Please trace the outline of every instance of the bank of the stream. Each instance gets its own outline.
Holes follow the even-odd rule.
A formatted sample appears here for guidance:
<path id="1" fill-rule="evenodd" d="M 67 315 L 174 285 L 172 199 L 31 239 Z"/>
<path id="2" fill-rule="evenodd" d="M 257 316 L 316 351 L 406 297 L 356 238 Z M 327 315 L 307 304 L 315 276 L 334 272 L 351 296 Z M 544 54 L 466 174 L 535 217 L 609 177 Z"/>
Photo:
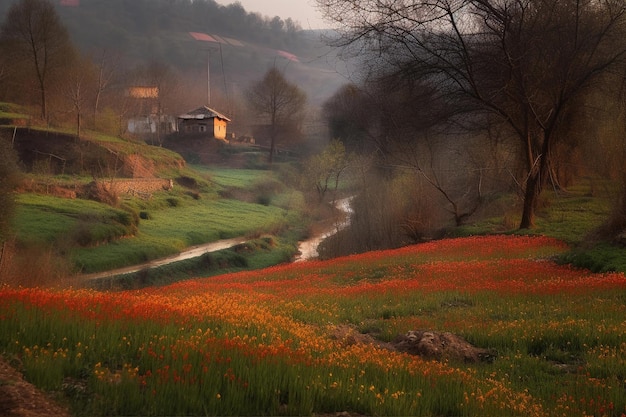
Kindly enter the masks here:
<path id="1" fill-rule="evenodd" d="M 331 217 L 317 223 L 311 227 L 312 232 L 308 238 L 298 242 L 298 249 L 296 253 L 289 249 L 290 244 L 281 244 L 281 238 L 267 236 L 255 239 L 238 238 L 224 239 L 209 243 L 188 248 L 178 254 L 132 266 L 102 272 L 80 275 L 79 280 L 82 285 L 105 290 L 122 290 L 157 285 L 163 285 L 189 278 L 200 276 L 209 276 L 246 269 L 257 269 L 274 265 L 276 256 L 271 256 L 270 253 L 282 252 L 277 259 L 282 259 L 282 263 L 307 261 L 318 257 L 317 248 L 322 241 L 348 225 L 350 220 L 351 209 L 350 204 L 351 197 L 335 201 L 336 210 Z"/>

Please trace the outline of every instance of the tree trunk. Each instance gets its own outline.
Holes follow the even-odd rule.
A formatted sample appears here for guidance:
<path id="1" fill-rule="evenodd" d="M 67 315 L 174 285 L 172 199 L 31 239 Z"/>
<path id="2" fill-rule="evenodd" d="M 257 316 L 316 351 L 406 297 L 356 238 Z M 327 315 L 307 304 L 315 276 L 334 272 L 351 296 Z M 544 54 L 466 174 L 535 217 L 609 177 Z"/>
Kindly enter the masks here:
<path id="1" fill-rule="evenodd" d="M 97 120 L 98 110 L 101 93 L 102 92 L 98 89 L 94 100 L 93 119 L 93 128 L 97 130 L 98 126 L 97 125 Z"/>
<path id="2" fill-rule="evenodd" d="M 523 204 L 523 211 L 519 229 L 531 229 L 534 225 L 535 207 L 536 209 L 537 199 L 540 191 L 539 189 L 540 175 L 538 171 L 535 173 L 531 173 L 527 179 L 525 193 Z"/>
<path id="3" fill-rule="evenodd" d="M 81 115 L 79 110 L 77 113 L 77 118 L 76 133 L 77 139 L 80 139 L 81 129 Z"/>
<path id="4" fill-rule="evenodd" d="M 46 95 L 45 86 L 44 88 L 43 82 L 40 83 L 41 93 L 41 116 L 42 120 L 47 121 L 47 112 Z"/>
<path id="5" fill-rule="evenodd" d="M 550 131 L 545 131 L 542 133 L 543 139 L 541 149 L 541 153 L 538 157 L 536 162 L 531 165 L 528 177 L 526 184 L 522 216 L 519 229 L 530 229 L 534 226 L 535 212 L 537 205 L 538 198 L 542 190 L 548 176 L 548 169 L 550 165 Z"/>
<path id="6" fill-rule="evenodd" d="M 275 140 L 274 135 L 272 135 L 270 143 L 270 149 L 268 161 L 271 166 L 272 164 L 275 151 Z"/>

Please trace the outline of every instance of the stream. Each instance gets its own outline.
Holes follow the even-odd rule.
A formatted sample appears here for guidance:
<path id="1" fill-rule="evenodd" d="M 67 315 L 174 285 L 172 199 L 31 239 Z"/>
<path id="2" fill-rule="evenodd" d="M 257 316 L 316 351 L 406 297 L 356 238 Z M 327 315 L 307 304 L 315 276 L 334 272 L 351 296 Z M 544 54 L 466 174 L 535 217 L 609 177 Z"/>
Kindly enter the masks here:
<path id="1" fill-rule="evenodd" d="M 229 248 L 246 242 L 245 238 L 241 237 L 239 238 L 225 239 L 201 245 L 193 246 L 183 251 L 178 254 L 132 266 L 112 270 L 89 274 L 84 274 L 81 278 L 85 280 L 92 280 L 133 273 L 146 269 L 154 268 L 176 262 L 201 256 L 207 253 L 213 252 Z M 301 262 L 317 258 L 318 254 L 317 249 L 321 241 L 347 226 L 349 224 L 352 211 L 350 204 L 352 197 L 349 197 L 335 201 L 335 206 L 344 214 L 333 221 L 325 228 L 312 237 L 300 242 L 298 247 L 300 254 L 295 258 L 294 262 Z"/>
<path id="2" fill-rule="evenodd" d="M 326 238 L 331 236 L 349 225 L 352 212 L 351 204 L 352 196 L 335 201 L 335 206 L 343 215 L 340 216 L 324 229 L 320 232 L 306 240 L 299 242 L 298 248 L 300 253 L 293 262 L 300 262 L 317 258 L 319 256 L 317 249 L 320 243 Z"/>

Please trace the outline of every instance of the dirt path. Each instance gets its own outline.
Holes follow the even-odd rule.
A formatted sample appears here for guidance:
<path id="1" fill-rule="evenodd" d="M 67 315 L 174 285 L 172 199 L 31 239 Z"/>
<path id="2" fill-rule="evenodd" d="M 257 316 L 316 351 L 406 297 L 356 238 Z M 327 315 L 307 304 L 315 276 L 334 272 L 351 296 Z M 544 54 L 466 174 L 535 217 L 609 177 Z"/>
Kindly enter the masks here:
<path id="1" fill-rule="evenodd" d="M 22 374 L 9 365 L 0 356 L 0 416 L 7 417 L 69 417 L 70 413 L 64 408 L 57 404 L 53 399 L 24 380 Z"/>

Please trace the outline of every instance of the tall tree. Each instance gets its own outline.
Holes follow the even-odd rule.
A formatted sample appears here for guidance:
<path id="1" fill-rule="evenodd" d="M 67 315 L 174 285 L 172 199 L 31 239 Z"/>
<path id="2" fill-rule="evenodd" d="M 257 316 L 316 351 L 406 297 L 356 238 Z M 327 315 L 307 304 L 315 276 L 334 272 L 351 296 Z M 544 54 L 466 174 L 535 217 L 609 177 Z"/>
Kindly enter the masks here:
<path id="1" fill-rule="evenodd" d="M 346 84 L 338 89 L 323 105 L 323 115 L 327 121 L 330 137 L 340 140 L 349 151 L 358 150 L 362 151 L 366 145 L 365 139 L 368 135 L 368 130 L 372 121 L 372 111 L 374 108 L 371 103 L 372 101 L 365 91 L 361 89 L 355 84 Z"/>
<path id="2" fill-rule="evenodd" d="M 48 110 L 47 106 L 49 89 L 54 77 L 70 66 L 75 54 L 67 31 L 62 24 L 53 4 L 48 0 L 21 0 L 10 7 L 0 30 L 0 43 L 4 54 L 10 57 L 14 62 L 25 63 L 34 74 L 37 83 L 42 120 L 48 118 Z"/>
<path id="3" fill-rule="evenodd" d="M 268 126 L 270 141 L 269 163 L 272 163 L 277 141 L 280 136 L 286 134 L 294 134 L 294 130 L 298 131 L 303 118 L 306 101 L 306 95 L 298 86 L 287 81 L 279 70 L 274 67 L 269 69 L 263 78 L 251 86 L 247 91 L 248 102 L 251 109 Z"/>
<path id="4" fill-rule="evenodd" d="M 93 63 L 86 59 L 78 59 L 73 67 L 69 69 L 65 83 L 64 91 L 66 98 L 71 104 L 72 109 L 76 116 L 76 137 L 80 139 L 83 117 L 85 107 L 92 94 L 92 90 L 90 86 L 95 83 L 95 71 Z"/>
<path id="5" fill-rule="evenodd" d="M 484 120 L 491 123 L 495 116 L 506 124 L 511 135 L 517 138 L 525 162 L 524 199 L 520 228 L 532 228 L 538 198 L 548 178 L 558 142 L 568 138 L 561 134 L 566 117 L 582 94 L 591 87 L 607 79 L 603 75 L 623 65 L 626 59 L 626 4 L 621 0 L 433 0 L 429 1 L 413 0 L 316 0 L 327 18 L 336 22 L 340 30 L 336 45 L 374 51 L 388 65 L 396 68 L 399 76 L 420 80 L 435 86 L 443 99 L 455 107 L 459 119 Z"/>
<path id="6" fill-rule="evenodd" d="M 108 88 L 112 80 L 115 73 L 116 63 L 116 59 L 113 59 L 108 55 L 106 50 L 102 50 L 99 58 L 96 63 L 96 74 L 95 93 L 93 105 L 93 125 L 97 130 L 97 119 L 102 96 Z"/>

